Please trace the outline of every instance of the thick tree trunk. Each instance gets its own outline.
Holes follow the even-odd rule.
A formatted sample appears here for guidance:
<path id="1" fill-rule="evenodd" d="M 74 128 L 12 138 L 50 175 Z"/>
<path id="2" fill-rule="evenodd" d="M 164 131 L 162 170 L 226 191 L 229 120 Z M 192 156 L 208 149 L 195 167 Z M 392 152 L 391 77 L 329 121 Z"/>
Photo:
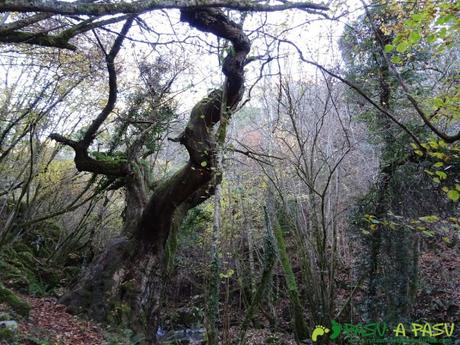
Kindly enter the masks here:
<path id="1" fill-rule="evenodd" d="M 153 341 L 158 324 L 158 313 L 160 306 L 161 258 L 162 252 L 139 251 L 139 242 L 127 240 L 125 237 L 116 239 L 109 244 L 106 249 L 92 264 L 79 283 L 71 292 L 61 298 L 60 302 L 67 305 L 70 311 L 76 313 L 84 311 L 92 318 L 98 321 L 111 321 L 128 327 L 139 334 L 144 334 L 148 342 Z"/>
<path id="2" fill-rule="evenodd" d="M 161 292 L 164 257 L 164 244 L 168 233 L 179 226 L 193 202 L 176 208 L 172 215 L 168 215 L 168 220 L 162 220 L 160 216 L 157 222 L 150 225 L 149 231 L 154 227 L 158 230 L 158 236 L 139 236 L 146 217 L 150 219 L 153 215 L 142 211 L 144 205 L 139 201 L 143 200 L 132 193 L 135 188 L 130 192 L 128 187 L 127 204 L 125 212 L 125 227 L 122 235 L 109 242 L 104 250 L 90 265 L 75 287 L 60 299 L 60 303 L 67 305 L 69 311 L 75 313 L 85 313 L 97 321 L 109 322 L 123 325 L 144 336 L 148 344 L 154 343 L 159 321 L 159 312 L 161 304 Z"/>

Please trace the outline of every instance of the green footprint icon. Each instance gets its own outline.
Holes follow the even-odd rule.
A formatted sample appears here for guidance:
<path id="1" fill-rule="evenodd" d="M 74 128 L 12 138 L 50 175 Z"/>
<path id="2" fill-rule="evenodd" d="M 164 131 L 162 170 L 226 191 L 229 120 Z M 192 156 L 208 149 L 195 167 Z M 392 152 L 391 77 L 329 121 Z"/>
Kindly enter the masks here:
<path id="1" fill-rule="evenodd" d="M 330 329 L 329 329 L 326 327 L 319 325 L 317 326 L 316 326 L 312 333 L 311 338 L 313 342 L 315 342 L 317 341 L 317 337 L 320 336 L 325 335 L 323 334 L 329 333 Z"/>
<path id="2" fill-rule="evenodd" d="M 332 324 L 331 329 L 332 327 L 332 333 L 329 338 L 332 340 L 336 339 L 339 335 L 340 335 L 342 326 L 334 320 L 332 320 Z"/>

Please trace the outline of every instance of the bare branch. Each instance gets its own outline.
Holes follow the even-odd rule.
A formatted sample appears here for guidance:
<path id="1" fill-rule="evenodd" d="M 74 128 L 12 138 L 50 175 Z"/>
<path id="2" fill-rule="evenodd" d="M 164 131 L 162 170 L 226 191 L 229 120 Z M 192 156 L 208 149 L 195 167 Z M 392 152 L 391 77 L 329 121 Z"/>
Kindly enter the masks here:
<path id="1" fill-rule="evenodd" d="M 122 43 L 133 22 L 134 18 L 131 18 L 127 20 L 115 41 L 110 51 L 106 56 L 106 60 L 109 77 L 109 95 L 107 103 L 101 112 L 91 124 L 87 130 L 82 141 L 86 148 L 88 148 L 94 139 L 97 131 L 101 125 L 112 111 L 114 109 L 117 98 L 117 78 L 114 61 L 121 48 Z"/>
<path id="2" fill-rule="evenodd" d="M 0 3 L 0 12 L 14 11 L 15 12 L 44 12 L 67 15 L 94 15 L 98 16 L 125 13 L 139 14 L 153 10 L 166 9 L 194 9 L 206 7 L 210 8 L 222 7 L 235 10 L 244 11 L 251 11 L 268 12 L 281 11 L 291 9 L 307 9 L 323 11 L 328 10 L 328 6 L 309 2 L 300 2 L 292 3 L 287 1 L 282 4 L 276 5 L 263 4 L 256 1 L 226 0 L 152 0 L 128 2 L 124 1 L 113 3 L 90 3 L 83 1 L 77 1 L 69 2 L 57 0 L 49 0 L 45 1 L 37 0 L 5 0 Z"/>
<path id="3" fill-rule="evenodd" d="M 68 49 L 73 51 L 77 48 L 73 45 L 68 43 L 68 39 L 58 36 L 54 36 L 43 33 L 35 33 L 18 31 L 14 31 L 9 33 L 3 34 L 0 33 L 0 42 L 5 43 L 22 43 L 41 46 L 46 47 L 51 47 L 64 49 Z"/>
<path id="4" fill-rule="evenodd" d="M 283 158 L 276 156 L 271 155 L 253 151 L 248 149 L 244 150 L 245 151 L 235 148 L 231 148 L 230 150 L 237 153 L 247 156 L 249 158 L 265 164 L 271 164 L 271 162 L 264 159 L 262 159 L 265 158 L 281 160 L 283 160 Z M 262 158 L 258 158 L 260 157 L 264 157 Z"/>
<path id="5" fill-rule="evenodd" d="M 42 20 L 52 17 L 52 15 L 48 13 L 38 13 L 40 14 L 33 15 L 23 19 L 18 20 L 14 22 L 9 23 L 0 25 L 0 35 L 4 34 L 8 32 L 20 29 L 32 24 L 36 23 Z"/>
<path id="6" fill-rule="evenodd" d="M 328 69 L 316 62 L 306 59 L 303 55 L 302 51 L 296 44 L 289 40 L 283 39 L 278 39 L 282 43 L 286 43 L 294 47 L 297 51 L 300 59 L 304 62 L 312 65 L 316 67 L 327 74 L 339 80 L 354 90 L 373 106 L 389 118 L 409 135 L 412 139 L 419 147 L 421 150 L 425 151 L 419 140 L 415 134 L 406 126 L 397 119 L 395 114 L 393 114 L 389 109 L 385 109 L 376 102 L 369 97 L 361 88 L 352 82 L 342 77 Z"/>

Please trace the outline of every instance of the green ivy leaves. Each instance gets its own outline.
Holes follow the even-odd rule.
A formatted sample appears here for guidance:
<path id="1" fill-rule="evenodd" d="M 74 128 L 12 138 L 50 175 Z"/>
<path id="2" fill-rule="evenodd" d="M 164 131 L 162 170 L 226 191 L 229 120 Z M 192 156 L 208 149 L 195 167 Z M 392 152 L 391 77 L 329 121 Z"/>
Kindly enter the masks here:
<path id="1" fill-rule="evenodd" d="M 385 53 L 393 53 L 390 60 L 395 64 L 401 64 L 405 56 L 411 50 L 423 50 L 429 48 L 433 54 L 441 54 L 447 49 L 454 48 L 458 40 L 460 28 L 460 18 L 456 14 L 460 9 L 460 2 L 440 1 L 434 5 L 429 3 L 420 9 L 404 21 L 402 26 L 397 27 L 393 32 L 395 36 L 391 44 L 387 44 L 384 48 Z"/>
<path id="2" fill-rule="evenodd" d="M 455 190 L 452 189 L 447 192 L 447 195 L 450 200 L 454 202 L 458 202 L 460 195 L 459 191 Z"/>
<path id="3" fill-rule="evenodd" d="M 410 46 L 408 41 L 405 40 L 405 41 L 400 42 L 396 47 L 397 52 L 401 53 L 405 53 L 409 47 Z"/>
<path id="4" fill-rule="evenodd" d="M 421 144 L 423 151 L 415 144 L 411 144 L 415 154 L 420 157 L 426 157 L 426 160 L 433 162 L 430 169 L 423 170 L 431 177 L 433 182 L 438 185 L 443 192 L 446 193 L 448 199 L 453 202 L 458 202 L 460 199 L 460 182 L 456 173 L 452 167 L 460 165 L 460 149 L 457 144 L 448 145 L 442 140 L 431 140 L 426 143 Z"/>
<path id="5" fill-rule="evenodd" d="M 228 269 L 227 272 L 223 273 L 220 273 L 219 275 L 221 279 L 226 279 L 231 278 L 234 274 L 236 272 L 232 269 Z"/>
<path id="6" fill-rule="evenodd" d="M 394 45 L 391 44 L 387 44 L 386 46 L 385 44 L 384 51 L 387 53 L 391 53 L 394 49 Z"/>

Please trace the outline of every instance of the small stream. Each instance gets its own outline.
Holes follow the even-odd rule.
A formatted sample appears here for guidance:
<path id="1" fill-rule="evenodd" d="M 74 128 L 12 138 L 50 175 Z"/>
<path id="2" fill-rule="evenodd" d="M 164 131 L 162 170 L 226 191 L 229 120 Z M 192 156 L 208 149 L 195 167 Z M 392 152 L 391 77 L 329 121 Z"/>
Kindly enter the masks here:
<path id="1" fill-rule="evenodd" d="M 181 330 L 177 330 L 165 331 L 160 327 L 157 332 L 157 336 L 161 343 L 165 345 L 174 345 L 179 344 L 198 345 L 205 344 L 205 328 L 188 328 Z"/>

